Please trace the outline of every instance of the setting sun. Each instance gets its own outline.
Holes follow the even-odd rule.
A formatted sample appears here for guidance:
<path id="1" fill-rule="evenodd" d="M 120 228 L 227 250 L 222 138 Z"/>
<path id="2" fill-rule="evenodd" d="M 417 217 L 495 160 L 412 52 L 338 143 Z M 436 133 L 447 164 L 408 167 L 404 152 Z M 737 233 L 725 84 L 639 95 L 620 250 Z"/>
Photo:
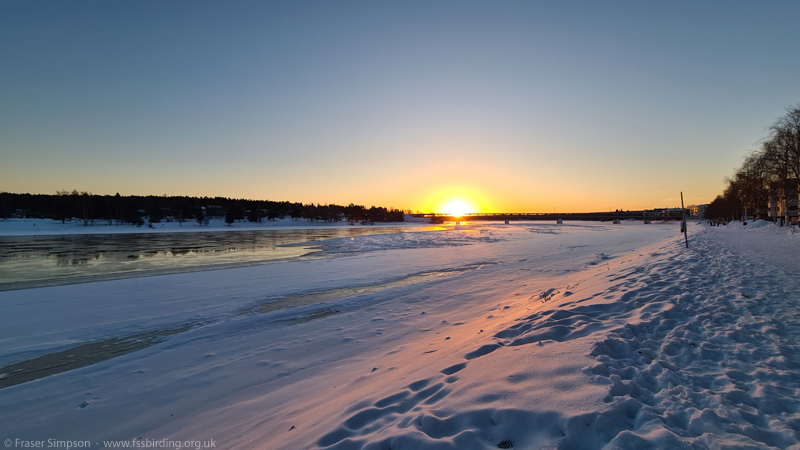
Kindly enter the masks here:
<path id="1" fill-rule="evenodd" d="M 442 213 L 453 216 L 461 216 L 465 214 L 469 214 L 474 212 L 474 210 L 468 203 L 458 200 L 460 201 L 453 201 L 445 205 L 442 209 Z"/>
<path id="2" fill-rule="evenodd" d="M 457 217 L 467 214 L 483 213 L 487 212 L 487 205 L 492 203 L 483 192 L 475 187 L 461 183 L 449 181 L 437 186 L 433 186 L 428 192 L 425 199 L 421 202 L 425 211 L 433 213 Z"/>

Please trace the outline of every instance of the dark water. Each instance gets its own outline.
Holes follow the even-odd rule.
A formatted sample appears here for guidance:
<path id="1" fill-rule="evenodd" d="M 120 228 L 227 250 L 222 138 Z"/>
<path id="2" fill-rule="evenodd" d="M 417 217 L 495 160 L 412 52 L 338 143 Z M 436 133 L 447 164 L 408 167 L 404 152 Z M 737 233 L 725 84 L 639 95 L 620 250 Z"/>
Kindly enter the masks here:
<path id="1" fill-rule="evenodd" d="M 0 237 L 0 291 L 7 290 L 183 272 L 250 265 L 300 258 L 316 258 L 308 246 L 283 246 L 289 244 L 345 237 L 416 231 L 424 227 L 338 227 L 332 228 L 174 233 Z"/>

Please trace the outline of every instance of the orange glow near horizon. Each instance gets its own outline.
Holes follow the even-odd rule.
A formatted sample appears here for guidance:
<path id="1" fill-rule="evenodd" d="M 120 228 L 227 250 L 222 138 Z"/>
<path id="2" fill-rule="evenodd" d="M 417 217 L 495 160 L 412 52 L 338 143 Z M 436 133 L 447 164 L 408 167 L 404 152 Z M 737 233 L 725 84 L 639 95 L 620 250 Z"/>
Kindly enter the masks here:
<path id="1" fill-rule="evenodd" d="M 424 207 L 426 212 L 456 216 L 464 214 L 486 212 L 487 208 L 490 203 L 483 193 L 471 187 L 461 186 L 450 186 L 440 188 L 429 194 Z"/>

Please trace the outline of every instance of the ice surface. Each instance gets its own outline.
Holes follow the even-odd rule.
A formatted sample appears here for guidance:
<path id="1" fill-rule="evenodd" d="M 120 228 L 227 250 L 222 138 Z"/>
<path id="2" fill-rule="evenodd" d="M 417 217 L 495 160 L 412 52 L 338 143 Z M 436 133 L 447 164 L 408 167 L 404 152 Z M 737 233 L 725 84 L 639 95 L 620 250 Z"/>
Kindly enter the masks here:
<path id="1" fill-rule="evenodd" d="M 0 293 L 0 366 L 7 366 L 93 342 L 184 326 L 185 332 L 165 337 L 163 341 L 103 362 L 0 389 L 0 436 L 91 440 L 136 439 L 214 440 L 223 448 L 432 448 L 609 448 L 797 448 L 800 425 L 800 382 L 797 242 L 788 227 L 713 227 L 691 224 L 688 250 L 676 224 L 624 224 L 615 226 L 588 223 L 571 226 L 532 224 L 447 226 L 433 241 L 462 240 L 470 245 L 418 245 L 431 239 L 388 235 L 339 258 Z M 254 310 L 269 299 L 392 282 L 416 274 L 444 270 L 455 272 L 443 276 L 310 305 L 258 314 Z M 347 244 L 330 241 L 329 249 Z"/>

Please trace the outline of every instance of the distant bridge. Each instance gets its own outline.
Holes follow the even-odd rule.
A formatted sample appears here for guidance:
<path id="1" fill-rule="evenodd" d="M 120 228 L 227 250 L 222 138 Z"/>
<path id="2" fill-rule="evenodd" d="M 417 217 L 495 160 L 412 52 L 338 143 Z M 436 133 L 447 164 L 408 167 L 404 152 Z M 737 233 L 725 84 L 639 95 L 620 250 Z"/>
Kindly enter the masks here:
<path id="1" fill-rule="evenodd" d="M 522 220 L 533 221 L 555 221 L 559 219 L 577 221 L 601 221 L 626 220 L 656 221 L 669 220 L 683 220 L 683 210 L 675 208 L 661 209 L 635 211 L 625 211 L 578 213 L 472 213 L 459 215 L 430 213 L 422 214 L 411 214 L 415 217 L 431 219 L 432 223 L 447 221 L 518 221 Z"/>

